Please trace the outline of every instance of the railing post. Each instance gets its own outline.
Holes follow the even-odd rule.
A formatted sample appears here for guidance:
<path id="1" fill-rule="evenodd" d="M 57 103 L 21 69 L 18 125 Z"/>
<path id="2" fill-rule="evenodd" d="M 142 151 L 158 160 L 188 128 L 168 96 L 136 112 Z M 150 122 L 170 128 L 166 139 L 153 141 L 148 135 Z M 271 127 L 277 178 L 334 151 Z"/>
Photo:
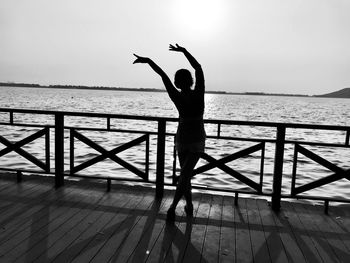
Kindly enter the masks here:
<path id="1" fill-rule="evenodd" d="M 156 198 L 161 198 L 163 197 L 164 187 L 164 173 L 165 153 L 165 140 L 166 128 L 166 124 L 165 120 L 159 120 L 158 123 L 158 127 L 157 148 L 157 154 L 156 175 Z"/>
<path id="2" fill-rule="evenodd" d="M 295 144 L 294 149 L 293 166 L 292 170 L 292 174 L 291 191 L 291 196 L 295 197 L 296 194 L 295 191 L 296 178 L 297 172 L 298 156 L 298 144 Z"/>
<path id="3" fill-rule="evenodd" d="M 149 134 L 147 134 L 146 141 L 146 146 L 145 161 L 146 159 L 145 168 L 145 173 L 147 178 L 147 182 L 149 179 L 149 157 L 150 149 L 149 151 L 150 147 L 149 144 L 150 144 L 149 142 L 150 138 Z"/>
<path id="4" fill-rule="evenodd" d="M 23 175 L 21 171 L 17 171 L 17 183 L 21 183 L 22 181 L 22 175 Z"/>
<path id="5" fill-rule="evenodd" d="M 55 187 L 57 188 L 64 185 L 64 132 L 64 115 L 61 113 L 56 113 L 55 116 Z"/>
<path id="6" fill-rule="evenodd" d="M 50 171 L 50 166 L 51 168 L 50 163 L 50 128 L 48 127 L 46 128 L 45 139 L 45 155 L 46 169 L 49 173 Z"/>
<path id="7" fill-rule="evenodd" d="M 110 117 L 107 117 L 107 129 L 109 132 L 110 128 Z"/>
<path id="8" fill-rule="evenodd" d="M 272 203 L 272 209 L 275 211 L 279 211 L 280 209 L 281 191 L 282 184 L 283 164 L 284 155 L 285 137 L 286 130 L 285 126 L 278 126 L 277 128 L 276 145 L 275 152 L 274 169 L 273 182 Z"/>
<path id="9" fill-rule="evenodd" d="M 10 111 L 10 124 L 13 125 L 13 111 Z"/>
<path id="10" fill-rule="evenodd" d="M 260 182 L 260 187 L 259 192 L 262 193 L 262 191 L 264 172 L 265 155 L 265 142 L 262 142 L 261 156 L 260 167 L 260 179 L 259 184 Z"/>

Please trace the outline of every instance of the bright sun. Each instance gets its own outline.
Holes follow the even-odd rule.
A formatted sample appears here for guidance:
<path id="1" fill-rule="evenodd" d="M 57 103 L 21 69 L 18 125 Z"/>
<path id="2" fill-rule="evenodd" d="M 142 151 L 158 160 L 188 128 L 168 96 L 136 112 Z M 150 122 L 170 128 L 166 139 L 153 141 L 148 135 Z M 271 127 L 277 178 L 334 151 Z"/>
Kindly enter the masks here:
<path id="1" fill-rule="evenodd" d="M 225 9 L 223 1 L 211 0 L 179 0 L 175 2 L 173 10 L 174 10 L 175 22 L 179 30 L 186 31 L 182 33 L 187 33 L 195 37 L 212 36 L 216 32 L 220 31 L 220 28 L 223 27 Z"/>

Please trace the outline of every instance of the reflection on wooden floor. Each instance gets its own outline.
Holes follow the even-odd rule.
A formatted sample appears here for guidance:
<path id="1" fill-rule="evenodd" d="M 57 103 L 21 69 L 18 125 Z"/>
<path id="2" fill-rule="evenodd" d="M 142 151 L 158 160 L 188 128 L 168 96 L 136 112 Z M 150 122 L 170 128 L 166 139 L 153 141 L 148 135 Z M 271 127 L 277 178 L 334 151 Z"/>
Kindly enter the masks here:
<path id="1" fill-rule="evenodd" d="M 0 177 L 0 262 L 162 262 L 325 262 L 349 262 L 350 254 L 350 206 L 330 207 L 329 215 L 323 214 L 323 207 L 283 201 L 281 212 L 277 214 L 271 211 L 267 200 L 240 198 L 238 207 L 234 205 L 234 197 L 228 196 L 194 193 L 194 218 L 187 218 L 183 211 L 183 201 L 179 205 L 175 224 L 167 224 L 165 218 L 173 193 L 167 190 L 162 201 L 157 201 L 154 197 L 154 189 L 145 187 L 113 186 L 111 192 L 106 192 L 104 187 L 94 183 L 84 183 L 66 182 L 65 186 L 57 190 L 53 188 L 52 178 L 44 179 L 26 178 L 20 183 Z"/>

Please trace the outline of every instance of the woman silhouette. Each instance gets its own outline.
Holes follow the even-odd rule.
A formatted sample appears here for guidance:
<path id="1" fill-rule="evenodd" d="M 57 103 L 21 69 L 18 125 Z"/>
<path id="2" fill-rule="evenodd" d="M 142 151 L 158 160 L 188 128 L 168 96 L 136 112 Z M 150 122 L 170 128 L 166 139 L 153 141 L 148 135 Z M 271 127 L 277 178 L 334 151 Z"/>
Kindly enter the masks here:
<path id="1" fill-rule="evenodd" d="M 171 222 L 175 221 L 175 210 L 178 203 L 183 195 L 186 200 L 185 213 L 189 216 L 193 216 L 193 209 L 191 189 L 191 179 L 193 171 L 201 155 L 204 151 L 206 134 L 205 133 L 203 120 L 204 108 L 204 96 L 205 90 L 204 75 L 201 66 L 193 56 L 183 47 L 177 45 L 170 45 L 168 50 L 183 53 L 191 65 L 195 70 L 195 82 L 194 89 L 191 89 L 193 83 L 193 79 L 190 71 L 183 69 L 178 70 L 175 75 L 174 83 L 176 88 L 163 70 L 148 57 L 142 57 L 135 54 L 136 58 L 135 63 L 146 63 L 161 77 L 170 98 L 174 103 L 179 113 L 179 122 L 175 140 L 177 150 L 181 168 L 181 172 L 175 193 L 173 201 L 167 213 L 167 220 Z M 180 91 L 176 89 L 177 87 Z"/>

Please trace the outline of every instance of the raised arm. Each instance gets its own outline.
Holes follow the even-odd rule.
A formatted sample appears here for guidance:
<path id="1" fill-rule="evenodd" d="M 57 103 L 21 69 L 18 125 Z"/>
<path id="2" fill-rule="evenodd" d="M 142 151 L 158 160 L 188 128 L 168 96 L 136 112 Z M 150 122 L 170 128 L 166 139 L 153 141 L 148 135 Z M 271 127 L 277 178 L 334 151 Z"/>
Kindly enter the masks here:
<path id="1" fill-rule="evenodd" d="M 182 52 L 188 60 L 192 67 L 196 70 L 196 69 L 201 67 L 201 66 L 195 58 L 183 47 L 176 44 L 176 46 L 170 44 L 169 46 L 169 50 L 171 51 Z"/>
<path id="2" fill-rule="evenodd" d="M 169 96 L 173 101 L 179 92 L 178 91 L 173 85 L 171 81 L 165 72 L 154 62 L 149 58 L 147 57 L 142 57 L 135 54 L 133 55 L 137 58 L 136 59 L 133 63 L 133 64 L 138 63 L 143 63 L 147 64 L 161 77 Z"/>
<path id="3" fill-rule="evenodd" d="M 205 89 L 204 78 L 204 74 L 201 66 L 199 63 L 184 47 L 180 46 L 177 43 L 175 46 L 170 44 L 169 46 L 169 50 L 171 51 L 182 52 L 185 56 L 189 62 L 191 66 L 195 69 L 195 75 L 196 79 L 195 90 L 204 93 Z"/>

